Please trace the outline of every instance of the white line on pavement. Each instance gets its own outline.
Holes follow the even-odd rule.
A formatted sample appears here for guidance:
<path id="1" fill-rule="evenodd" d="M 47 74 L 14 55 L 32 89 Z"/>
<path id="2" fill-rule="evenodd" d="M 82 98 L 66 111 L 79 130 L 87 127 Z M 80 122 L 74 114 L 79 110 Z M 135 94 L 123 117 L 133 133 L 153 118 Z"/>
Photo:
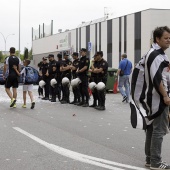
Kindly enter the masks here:
<path id="1" fill-rule="evenodd" d="M 48 143 L 33 135 L 25 131 L 18 127 L 14 127 L 12 128 L 19 132 L 23 134 L 40 144 L 56 153 L 69 158 L 85 163 L 86 163 L 100 167 L 101 167 L 112 170 L 123 170 L 125 169 L 120 169 L 122 168 L 126 168 L 136 170 L 147 170 L 144 168 L 142 168 L 128 165 L 115 162 L 110 161 L 103 159 L 98 158 L 86 155 L 66 149 L 56 145 Z M 110 165 L 112 165 L 117 166 L 122 167 L 120 168 L 114 167 Z"/>

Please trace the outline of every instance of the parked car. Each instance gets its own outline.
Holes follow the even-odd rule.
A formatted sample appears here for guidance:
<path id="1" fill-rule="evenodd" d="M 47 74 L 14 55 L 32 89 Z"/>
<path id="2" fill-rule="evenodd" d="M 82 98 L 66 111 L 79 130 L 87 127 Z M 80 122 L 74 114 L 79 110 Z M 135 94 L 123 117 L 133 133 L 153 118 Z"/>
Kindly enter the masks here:
<path id="1" fill-rule="evenodd" d="M 4 85 L 5 84 L 5 80 L 3 78 L 3 72 L 4 68 L 2 65 L 0 68 L 0 85 Z M 32 67 L 34 71 L 35 74 L 38 75 L 39 75 L 37 70 L 36 69 Z M 19 79 L 19 83 L 23 83 L 22 80 L 23 80 L 22 75 Z M 24 67 L 23 64 L 22 66 L 21 64 L 21 71 Z M 37 84 L 38 84 L 38 82 L 34 83 Z"/>

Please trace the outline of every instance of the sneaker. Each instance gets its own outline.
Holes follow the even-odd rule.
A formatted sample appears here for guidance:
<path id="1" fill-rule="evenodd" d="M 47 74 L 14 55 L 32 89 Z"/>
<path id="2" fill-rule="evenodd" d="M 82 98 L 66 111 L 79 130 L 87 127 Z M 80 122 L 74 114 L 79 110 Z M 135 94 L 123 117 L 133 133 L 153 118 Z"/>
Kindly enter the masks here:
<path id="1" fill-rule="evenodd" d="M 150 161 L 146 161 L 145 166 L 146 167 L 150 167 L 151 166 Z"/>
<path id="2" fill-rule="evenodd" d="M 15 105 L 16 101 L 17 100 L 13 98 L 11 101 L 10 107 L 13 107 Z"/>
<path id="3" fill-rule="evenodd" d="M 31 109 L 34 109 L 35 105 L 35 102 L 32 102 L 31 105 Z"/>
<path id="4" fill-rule="evenodd" d="M 26 104 L 25 106 L 23 103 L 22 108 L 26 108 Z"/>
<path id="5" fill-rule="evenodd" d="M 165 169 L 166 170 L 170 170 L 170 165 L 168 165 L 164 162 L 160 162 L 162 163 L 159 163 L 155 165 L 151 165 L 150 168 L 152 170 L 161 170 Z"/>
<path id="6" fill-rule="evenodd" d="M 123 102 L 127 100 L 127 96 L 124 96 L 122 102 Z"/>
<path id="7" fill-rule="evenodd" d="M 16 104 L 15 105 L 14 103 L 13 108 L 16 108 Z"/>

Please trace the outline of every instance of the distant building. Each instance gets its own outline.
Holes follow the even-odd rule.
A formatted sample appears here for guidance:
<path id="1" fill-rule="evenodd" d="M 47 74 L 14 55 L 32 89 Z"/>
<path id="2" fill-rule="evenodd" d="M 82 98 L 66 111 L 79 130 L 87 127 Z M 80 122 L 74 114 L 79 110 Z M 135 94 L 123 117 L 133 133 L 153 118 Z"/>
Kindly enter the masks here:
<path id="1" fill-rule="evenodd" d="M 157 27 L 166 25 L 170 27 L 170 9 L 148 9 L 145 10 L 119 17 L 113 18 L 106 17 L 92 21 L 88 22 L 84 22 L 76 28 L 65 32 L 61 32 L 54 35 L 49 36 L 34 40 L 34 36 L 32 42 L 33 58 L 35 66 L 42 58 L 50 53 L 52 53 L 56 56 L 58 52 L 68 51 L 68 53 L 72 53 L 74 51 L 79 52 L 80 48 L 85 48 L 89 49 L 88 56 L 92 57 L 96 51 L 102 50 L 104 54 L 104 58 L 108 61 L 110 67 L 117 68 L 119 63 L 121 54 L 126 52 L 128 57 L 132 62 L 133 64 L 137 63 L 139 60 L 148 50 L 152 41 L 152 31 Z M 169 57 L 170 55 L 170 50 L 166 50 Z"/>

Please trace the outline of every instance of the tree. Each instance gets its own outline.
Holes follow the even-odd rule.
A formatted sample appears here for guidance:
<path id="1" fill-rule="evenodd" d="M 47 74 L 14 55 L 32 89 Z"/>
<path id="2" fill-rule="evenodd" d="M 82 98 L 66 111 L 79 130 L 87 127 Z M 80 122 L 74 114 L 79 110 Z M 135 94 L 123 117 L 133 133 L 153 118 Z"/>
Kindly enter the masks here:
<path id="1" fill-rule="evenodd" d="M 4 62 L 5 56 L 5 54 L 4 56 L 1 50 L 0 53 L 0 62 Z"/>
<path id="2" fill-rule="evenodd" d="M 27 59 L 28 59 L 28 50 L 29 49 L 25 48 L 24 53 L 24 60 Z"/>
<path id="3" fill-rule="evenodd" d="M 24 58 L 24 55 L 22 54 L 20 54 L 20 58 L 23 62 Z M 15 53 L 16 56 L 19 56 L 19 52 L 18 49 Z"/>
<path id="4" fill-rule="evenodd" d="M 31 61 L 33 59 L 32 52 L 32 48 L 28 53 L 28 57 Z"/>

